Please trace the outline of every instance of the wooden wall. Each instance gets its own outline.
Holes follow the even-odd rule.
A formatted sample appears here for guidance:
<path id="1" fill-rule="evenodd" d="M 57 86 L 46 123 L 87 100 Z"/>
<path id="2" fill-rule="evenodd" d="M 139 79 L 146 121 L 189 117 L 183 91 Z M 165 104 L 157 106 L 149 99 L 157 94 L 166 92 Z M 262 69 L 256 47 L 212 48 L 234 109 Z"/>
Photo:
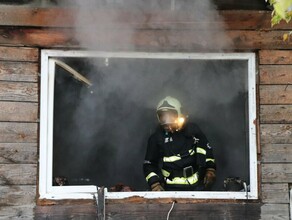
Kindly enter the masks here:
<path id="1" fill-rule="evenodd" d="M 292 181 L 292 50 L 292 40 L 283 41 L 281 37 L 291 29 L 291 24 L 281 24 L 273 28 L 270 27 L 270 12 L 246 11 L 220 11 L 223 19 L 210 22 L 206 27 L 215 28 L 223 23 L 226 27 L 225 35 L 231 40 L 232 45 L 225 48 L 221 46 L 222 36 L 214 36 L 211 41 L 204 41 L 196 36 L 199 21 L 192 14 L 162 11 L 157 13 L 125 12 L 106 12 L 93 9 L 84 16 L 83 23 L 78 24 L 77 30 L 86 24 L 94 22 L 100 24 L 99 28 L 111 29 L 111 35 L 98 35 L 99 44 L 95 45 L 95 49 L 111 50 L 128 50 L 133 48 L 143 51 L 186 51 L 190 52 L 207 51 L 249 51 L 256 52 L 258 56 L 258 133 L 259 149 L 258 147 L 260 190 L 261 200 L 251 203 L 228 201 L 213 202 L 207 201 L 189 201 L 185 205 L 182 200 L 175 207 L 171 215 L 175 219 L 187 218 L 210 219 L 289 219 L 289 185 Z M 38 155 L 39 99 L 39 59 L 39 53 L 41 48 L 81 48 L 73 28 L 76 10 L 55 8 L 48 9 L 11 6 L 0 6 L 0 13 L 0 200 L 0 218 L 18 217 L 30 219 L 34 216 L 38 219 L 62 219 L 66 218 L 81 219 L 95 219 L 96 209 L 94 202 L 85 205 L 80 203 L 46 206 L 41 202 L 37 200 Z M 138 203 L 127 201 L 122 205 L 109 201 L 106 207 L 106 214 L 109 219 L 156 219 L 165 218 L 170 207 L 172 201 L 148 201 L 143 200 Z M 110 14 L 120 22 L 114 25 L 103 18 Z M 82 46 L 88 46 L 92 43 L 89 38 Z"/>
<path id="2" fill-rule="evenodd" d="M 38 104 L 39 89 L 38 82 L 39 51 L 37 48 L 0 46 L 0 51 L 0 195 L 0 218 L 7 219 L 10 217 L 20 216 L 24 218 L 30 219 L 34 216 L 33 209 L 36 203 L 36 183 L 38 155 L 38 115 L 39 111 Z"/>

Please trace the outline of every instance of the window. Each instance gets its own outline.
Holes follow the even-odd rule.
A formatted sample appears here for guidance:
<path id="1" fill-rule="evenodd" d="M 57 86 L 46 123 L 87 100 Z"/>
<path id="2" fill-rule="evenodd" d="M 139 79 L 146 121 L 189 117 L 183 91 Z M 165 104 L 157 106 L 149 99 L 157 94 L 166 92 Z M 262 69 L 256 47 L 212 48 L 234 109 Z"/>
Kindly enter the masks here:
<path id="1" fill-rule="evenodd" d="M 121 199 L 133 196 L 148 198 L 239 199 L 257 199 L 257 186 L 256 127 L 254 122 L 256 118 L 255 57 L 254 53 L 165 53 L 77 51 L 43 50 L 41 54 L 41 110 L 40 133 L 40 165 L 39 186 L 40 198 L 53 199 L 65 199 L 92 198 L 97 190 L 96 186 L 106 186 L 105 199 Z M 166 95 L 171 95 L 180 99 L 191 120 L 197 122 L 213 146 L 217 165 L 217 180 L 212 192 L 205 191 L 179 192 L 149 192 L 142 171 L 142 167 L 148 137 L 157 125 L 155 110 L 157 102 Z M 227 177 L 238 177 L 247 183 L 246 191 L 224 191 L 223 182 Z M 133 188 L 133 192 L 109 192 L 111 187 L 120 182 Z M 53 185 L 54 177 L 64 176 L 68 179 L 69 185 L 59 186 Z"/>

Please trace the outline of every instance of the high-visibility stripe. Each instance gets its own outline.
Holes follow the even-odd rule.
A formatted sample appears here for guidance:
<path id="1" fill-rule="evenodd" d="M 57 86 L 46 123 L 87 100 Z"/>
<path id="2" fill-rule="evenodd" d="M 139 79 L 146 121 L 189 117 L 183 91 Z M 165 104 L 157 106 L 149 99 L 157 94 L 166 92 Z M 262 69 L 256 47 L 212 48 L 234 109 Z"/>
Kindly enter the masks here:
<path id="1" fill-rule="evenodd" d="M 206 150 L 202 148 L 198 147 L 195 149 L 197 149 L 197 153 L 199 153 L 205 155 L 206 155 Z"/>
<path id="2" fill-rule="evenodd" d="M 158 176 L 156 173 L 152 172 L 148 174 L 146 178 L 147 183 L 149 179 L 154 176 Z"/>
<path id="3" fill-rule="evenodd" d="M 181 157 L 179 154 L 175 156 L 165 157 L 163 157 L 163 162 L 173 162 L 177 161 L 181 159 Z"/>
<path id="4" fill-rule="evenodd" d="M 187 178 L 183 177 L 176 177 L 171 180 L 167 179 L 166 180 L 166 184 L 170 184 L 171 185 L 175 184 L 184 185 L 192 185 L 198 182 L 198 174 L 196 173 L 191 176 Z"/>
<path id="5" fill-rule="evenodd" d="M 167 171 L 163 169 L 161 169 L 161 171 L 164 177 L 169 177 L 170 176 L 170 172 Z"/>
<path id="6" fill-rule="evenodd" d="M 166 162 L 174 162 L 180 160 L 181 160 L 181 156 L 180 154 L 176 154 L 178 155 L 167 157 L 163 157 L 163 161 Z M 189 156 L 190 154 L 191 156 L 195 154 L 195 153 L 194 149 L 191 149 L 187 152 L 189 152 Z"/>
<path id="7" fill-rule="evenodd" d="M 189 153 L 191 156 L 195 154 L 195 153 L 194 149 L 190 149 L 192 150 L 189 150 Z"/>
<path id="8" fill-rule="evenodd" d="M 212 161 L 211 162 L 215 163 L 215 159 L 210 158 L 206 158 L 206 162 Z"/>

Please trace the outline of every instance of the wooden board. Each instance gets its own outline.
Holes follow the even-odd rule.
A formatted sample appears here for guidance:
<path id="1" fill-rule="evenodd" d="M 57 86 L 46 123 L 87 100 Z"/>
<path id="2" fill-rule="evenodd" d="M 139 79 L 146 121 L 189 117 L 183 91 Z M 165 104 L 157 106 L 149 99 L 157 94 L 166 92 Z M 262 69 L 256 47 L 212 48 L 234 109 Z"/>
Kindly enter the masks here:
<path id="1" fill-rule="evenodd" d="M 260 104 L 277 104 L 281 105 L 290 104 L 292 103 L 292 85 L 260 85 L 259 88 Z"/>
<path id="2" fill-rule="evenodd" d="M 8 47 L 0 46 L 0 60 L 11 61 L 22 61 L 37 62 L 39 57 L 39 53 L 38 49 L 34 48 L 22 47 Z M 1 36 L 1 38 L 3 38 L 7 37 L 2 31 Z"/>
<path id="3" fill-rule="evenodd" d="M 175 25 L 181 28 L 196 28 L 198 24 L 206 22 L 207 19 L 217 14 L 217 12 L 205 12 L 206 17 L 198 16 L 192 12 L 180 11 L 156 10 L 152 12 L 146 11 L 115 10 L 92 8 L 85 8 L 82 12 L 80 8 L 59 8 L 57 7 L 45 8 L 10 6 L 4 6 L 6 5 L 0 7 L 0 17 L 1 25 L 12 26 L 19 26 L 54 27 L 71 27 L 76 25 L 76 15 L 82 17 L 82 20 L 79 25 L 92 24 L 93 22 L 102 23 L 107 26 L 112 25 L 121 26 L 124 24 L 130 25 L 135 28 L 166 28 L 170 25 Z M 221 19 L 216 19 L 212 22 L 208 22 L 208 26 L 215 28 L 219 25 L 223 25 L 223 20 L 225 23 L 227 28 L 238 29 L 271 29 L 271 11 L 250 11 L 246 10 L 236 11 L 219 11 Z M 275 26 L 274 29 L 288 29 L 291 27 L 283 21 L 281 24 Z"/>
<path id="4" fill-rule="evenodd" d="M 263 123 L 292 123 L 292 105 L 260 105 L 260 122 Z"/>
<path id="5" fill-rule="evenodd" d="M 279 144 L 292 144 L 292 124 L 263 124 L 261 125 L 260 126 L 260 134 L 261 144 L 274 144 L 272 143 Z"/>
<path id="6" fill-rule="evenodd" d="M 284 163 L 280 164 L 262 164 L 262 182 L 265 183 L 287 183 L 292 182 L 292 168 L 291 163 Z"/>
<path id="7" fill-rule="evenodd" d="M 23 205 L 30 204 L 35 204 L 36 194 L 36 186 L 30 185 L 20 185 L 18 186 L 12 185 L 8 186 L 0 186 L 1 197 L 0 198 L 0 205 L 13 206 Z"/>
<path id="8" fill-rule="evenodd" d="M 38 147 L 37 143 L 0 143 L 0 164 L 4 164 L 8 163 L 15 164 L 36 164 L 38 161 Z"/>
<path id="9" fill-rule="evenodd" d="M 289 188 L 288 183 L 282 184 L 272 184 L 266 183 L 268 184 L 262 184 L 262 188 L 261 186 L 262 192 L 262 202 L 267 203 L 289 204 Z"/>
<path id="10" fill-rule="evenodd" d="M 261 208 L 261 214 L 260 219 L 263 220 L 273 219 L 274 220 L 288 220 L 290 219 L 289 214 L 289 205 L 287 204 L 264 204 Z"/>
<path id="11" fill-rule="evenodd" d="M 175 220 L 188 219 L 238 219 L 259 220 L 274 219 L 289 220 L 289 204 L 270 204 L 252 203 L 248 204 L 216 203 L 188 204 L 179 204 L 175 203 L 173 210 L 170 212 L 169 219 Z M 168 213 L 172 204 L 126 204 L 111 204 L 106 206 L 106 219 L 125 219 L 129 220 L 160 219 L 166 219 Z M 67 206 L 69 205 L 56 205 L 54 206 L 37 206 L 35 210 L 35 217 L 38 219 L 46 219 L 49 217 L 55 219 L 96 219 L 96 211 L 93 206 L 88 207 L 88 206 L 83 207 L 80 205 Z"/>
<path id="12" fill-rule="evenodd" d="M 6 122 L 0 122 L 0 143 L 37 143 L 38 137 L 37 139 L 38 133 L 38 124 L 36 123 L 26 123 Z"/>
<path id="13" fill-rule="evenodd" d="M 249 204 L 245 205 L 241 204 L 232 204 L 228 203 L 224 204 L 206 204 L 208 203 L 200 204 L 178 204 L 176 203 L 170 215 L 170 219 L 224 219 L 224 217 L 230 219 L 245 219 L 258 220 L 260 215 L 261 204 Z M 106 205 L 106 219 L 130 219 L 166 219 L 168 212 L 173 204 L 126 204 L 112 204 Z M 36 217 L 53 216 L 58 219 L 65 218 L 70 212 L 72 216 L 79 216 L 78 210 L 82 207 L 76 205 L 74 206 L 59 206 L 43 207 L 37 206 L 36 211 Z M 91 210 L 82 211 L 83 213 L 89 215 L 89 219 L 93 218 L 95 211 L 92 206 Z"/>
<path id="14" fill-rule="evenodd" d="M 262 152 L 262 162 L 268 163 L 292 163 L 292 144 L 264 144 L 261 146 Z"/>
<path id="15" fill-rule="evenodd" d="M 292 65 L 259 65 L 259 71 L 260 75 L 259 80 L 260 78 L 260 84 L 284 84 L 282 85 L 292 84 Z"/>
<path id="16" fill-rule="evenodd" d="M 16 46 L 20 46 L 24 45 L 38 47 L 57 47 L 62 48 L 66 45 L 67 48 L 86 47 L 91 49 L 114 50 L 126 50 L 133 49 L 133 45 L 137 49 L 167 51 L 177 50 L 190 51 L 198 50 L 203 51 L 214 51 L 223 49 L 227 50 L 238 49 L 246 49 L 250 50 L 261 49 L 279 49 L 283 48 L 292 49 L 292 41 L 283 41 L 282 38 L 286 31 L 276 31 L 228 30 L 224 32 L 212 28 L 210 32 L 206 32 L 191 30 L 177 30 L 173 29 L 167 30 L 145 30 L 119 29 L 110 29 L 97 27 L 93 27 L 81 29 L 53 29 L 23 28 L 11 29 L 2 27 L 0 30 L 0 44 Z"/>
<path id="17" fill-rule="evenodd" d="M 33 102 L 37 102 L 38 100 L 38 84 L 36 83 L 13 82 L 6 82 L 0 81 L 0 101 L 14 101 Z"/>
<path id="18" fill-rule="evenodd" d="M 290 50 L 263 50 L 259 51 L 259 64 L 292 64 L 292 51 Z M 289 49 L 284 47 L 286 46 L 283 46 L 283 49 Z"/>
<path id="19" fill-rule="evenodd" d="M 78 204 L 72 205 L 64 205 L 44 206 L 37 206 L 35 209 L 35 215 L 36 219 L 46 219 L 49 217 L 56 219 L 62 220 L 63 219 L 73 219 L 96 220 L 97 218 L 97 208 L 95 204 L 90 205 L 82 205 Z"/>
<path id="20" fill-rule="evenodd" d="M 36 183 L 37 165 L 35 164 L 0 164 L 0 174 L 1 172 L 0 179 L 0 185 L 7 185 L 5 186 L 14 185 L 35 185 Z"/>
<path id="21" fill-rule="evenodd" d="M 266 219 L 270 219 L 272 213 L 273 215 L 273 219 L 289 219 L 288 204 L 272 204 L 274 205 L 273 209 L 269 204 L 260 205 L 262 204 L 233 204 L 228 203 L 224 204 L 175 204 L 174 208 L 170 214 L 170 219 L 174 219 L 178 220 L 185 219 L 246 219 L 251 220 Z M 132 205 L 124 204 L 126 205 L 114 206 L 107 206 L 107 215 L 114 219 L 145 219 L 145 216 L 150 219 L 166 219 L 167 214 L 171 207 L 171 204 L 162 205 L 152 204 L 136 205 Z"/>
<path id="22" fill-rule="evenodd" d="M 25 205 L 17 206 L 8 206 L 0 205 L 0 219 L 34 219 L 34 204 L 23 204 Z"/>
<path id="23" fill-rule="evenodd" d="M 13 81 L 32 82 L 37 82 L 38 80 L 38 64 L 36 63 L 22 62 L 14 62 L 0 61 L 0 80 L 3 81 Z"/>
<path id="24" fill-rule="evenodd" d="M 38 122 L 38 105 L 37 103 L 33 103 L 13 102 L 7 102 L 3 101 L 5 102 L 0 102 L 0 121 L 23 122 Z"/>

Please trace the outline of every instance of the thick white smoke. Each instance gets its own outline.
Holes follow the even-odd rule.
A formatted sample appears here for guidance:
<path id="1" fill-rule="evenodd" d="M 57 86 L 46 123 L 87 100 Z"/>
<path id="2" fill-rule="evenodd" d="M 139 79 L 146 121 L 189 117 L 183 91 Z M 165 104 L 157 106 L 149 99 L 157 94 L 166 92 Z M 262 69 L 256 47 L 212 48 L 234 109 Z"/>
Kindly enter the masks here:
<path id="1" fill-rule="evenodd" d="M 168 60 L 143 59 L 93 58 L 94 59 L 67 60 L 74 68 L 78 68 L 93 82 L 93 86 L 89 89 L 83 86 L 72 88 L 72 96 L 69 87 L 66 92 L 61 89 L 55 94 L 63 97 L 56 106 L 64 106 L 56 116 L 54 155 L 56 159 L 54 173 L 58 175 L 69 175 L 69 180 L 75 178 L 90 178 L 95 184 L 110 186 L 120 182 L 130 185 L 137 189 L 147 189 L 142 172 L 142 165 L 148 137 L 154 130 L 157 124 L 155 112 L 156 103 L 167 94 L 180 99 L 191 119 L 196 121 L 202 127 L 214 148 L 219 165 L 217 190 L 221 187 L 223 178 L 227 175 L 237 175 L 246 177 L 245 167 L 247 160 L 239 156 L 244 152 L 245 142 L 246 74 L 246 64 L 241 62 Z M 222 20 L 211 1 L 191 1 L 188 5 L 175 1 L 169 1 L 169 8 L 152 0 L 149 6 L 143 1 L 133 1 L 132 7 L 136 9 L 135 16 L 125 22 L 113 12 L 106 13 L 102 9 L 97 10 L 99 6 L 105 7 L 111 4 L 116 6 L 126 4 L 126 0 L 116 0 L 100 2 L 75 0 L 77 6 L 75 36 L 79 43 L 81 48 L 88 50 L 125 51 L 168 52 L 172 51 L 181 52 L 193 52 L 212 51 L 221 52 L 232 47 L 229 39 L 226 34 Z M 153 27 L 160 24 L 156 16 L 149 16 L 149 10 L 165 12 L 171 15 L 173 26 L 165 23 L 165 30 L 143 30 L 137 29 L 137 24 L 149 25 Z M 194 22 L 192 24 L 182 23 L 181 17 L 175 19 L 176 14 L 182 14 L 185 9 Z M 105 16 L 98 21 L 94 20 L 96 11 L 101 11 Z M 233 159 L 237 153 L 241 164 L 234 168 Z M 182 25 L 186 25 L 193 30 L 186 31 Z M 70 129 L 66 133 L 63 128 L 69 125 Z M 67 107 L 62 100 L 66 98 L 68 103 Z M 138 36 L 144 39 L 140 43 Z M 70 108 L 70 113 L 64 109 Z M 145 37 L 142 33 L 150 35 Z M 61 81 L 60 86 L 64 88 Z M 148 47 L 144 42 L 148 42 Z M 67 122 L 64 118 L 69 118 Z"/>

